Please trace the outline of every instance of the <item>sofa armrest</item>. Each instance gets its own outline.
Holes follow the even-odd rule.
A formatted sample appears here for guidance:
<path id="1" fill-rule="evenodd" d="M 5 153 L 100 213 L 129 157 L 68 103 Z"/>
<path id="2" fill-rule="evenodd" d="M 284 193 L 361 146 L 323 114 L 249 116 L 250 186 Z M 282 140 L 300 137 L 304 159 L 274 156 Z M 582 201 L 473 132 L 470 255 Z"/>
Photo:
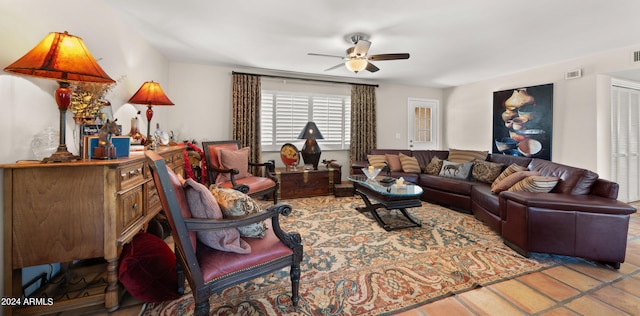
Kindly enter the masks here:
<path id="1" fill-rule="evenodd" d="M 502 200 L 512 200 L 521 204 L 531 207 L 560 210 L 607 214 L 615 214 L 619 215 L 635 213 L 637 210 L 630 205 L 617 200 L 594 195 L 576 195 L 552 193 L 514 192 L 508 191 L 500 192 L 501 205 L 506 205 Z M 501 206 L 500 214 L 503 219 L 506 217 L 506 210 Z"/>
<path id="2" fill-rule="evenodd" d="M 368 161 L 356 161 L 352 163 L 351 168 L 351 174 L 362 174 L 362 168 L 367 168 L 369 165 Z"/>
<path id="3" fill-rule="evenodd" d="M 619 186 L 618 183 L 610 181 L 605 179 L 599 178 L 593 185 L 590 191 L 590 195 L 594 195 L 612 199 L 617 199 L 619 190 Z"/>

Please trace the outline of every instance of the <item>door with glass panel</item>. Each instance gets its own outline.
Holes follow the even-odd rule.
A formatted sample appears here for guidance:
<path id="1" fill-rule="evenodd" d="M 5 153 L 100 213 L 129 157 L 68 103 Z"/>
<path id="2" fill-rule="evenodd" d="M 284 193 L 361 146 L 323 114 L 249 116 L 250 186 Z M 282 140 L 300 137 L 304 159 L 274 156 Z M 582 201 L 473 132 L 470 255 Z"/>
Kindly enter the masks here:
<path id="1" fill-rule="evenodd" d="M 419 99 L 408 98 L 408 148 L 412 150 L 417 150 L 438 149 L 438 112 L 439 100 Z"/>

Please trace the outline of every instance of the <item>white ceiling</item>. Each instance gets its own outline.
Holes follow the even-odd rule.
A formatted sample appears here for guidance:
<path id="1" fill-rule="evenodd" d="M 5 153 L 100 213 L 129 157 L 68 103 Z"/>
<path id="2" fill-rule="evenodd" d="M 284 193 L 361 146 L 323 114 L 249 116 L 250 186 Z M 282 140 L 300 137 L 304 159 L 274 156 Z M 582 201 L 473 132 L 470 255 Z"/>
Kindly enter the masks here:
<path id="1" fill-rule="evenodd" d="M 105 2 L 116 9 L 145 38 L 171 61 L 258 68 L 291 72 L 368 79 L 376 81 L 434 87 L 455 86 L 640 43 L 640 1 L 636 0 L 408 0 L 349 0 L 270 0 L 215 1 L 209 0 L 112 0 Z M 328 72 L 323 71 L 341 62 L 338 58 L 307 56 L 310 52 L 343 56 L 349 45 L 344 36 L 355 32 L 370 34 L 371 47 L 368 54 L 393 53 L 411 53 L 410 60 L 374 62 L 381 70 L 375 73 L 362 72 L 353 75 L 344 67 Z"/>

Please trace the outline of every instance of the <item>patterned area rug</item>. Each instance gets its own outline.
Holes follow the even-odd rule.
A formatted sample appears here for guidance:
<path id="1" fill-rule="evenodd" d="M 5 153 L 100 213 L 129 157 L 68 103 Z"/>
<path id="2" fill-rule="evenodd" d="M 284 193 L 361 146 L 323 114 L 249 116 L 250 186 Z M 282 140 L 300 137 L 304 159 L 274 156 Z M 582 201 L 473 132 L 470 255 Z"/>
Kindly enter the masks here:
<path id="1" fill-rule="evenodd" d="M 280 222 L 285 229 L 299 232 L 303 238 L 305 257 L 301 267 L 302 273 L 300 288 L 301 299 L 297 310 L 292 307 L 290 299 L 291 290 L 288 269 L 227 289 L 223 293 L 211 297 L 211 315 L 377 315 L 391 313 L 418 306 L 443 297 L 553 266 L 571 260 L 565 257 L 545 255 L 524 258 L 503 244 L 502 239 L 474 217 L 424 202 L 422 207 L 408 210 L 414 217 L 422 221 L 422 227 L 386 232 L 367 214 L 362 214 L 353 209 L 364 204 L 359 197 L 336 198 L 329 196 L 304 199 L 287 200 L 293 207 L 293 213 Z M 146 304 L 140 315 L 191 315 L 194 307 L 193 297 L 188 293 L 174 301 Z M 381 214 L 390 222 L 403 219 L 399 212 L 382 210 Z"/>

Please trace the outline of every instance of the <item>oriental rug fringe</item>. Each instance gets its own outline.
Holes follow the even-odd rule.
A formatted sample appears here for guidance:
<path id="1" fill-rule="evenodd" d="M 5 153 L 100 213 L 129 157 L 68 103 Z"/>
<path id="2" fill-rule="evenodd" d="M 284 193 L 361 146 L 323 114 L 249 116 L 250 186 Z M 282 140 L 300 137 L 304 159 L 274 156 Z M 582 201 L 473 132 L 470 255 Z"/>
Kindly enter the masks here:
<path id="1" fill-rule="evenodd" d="M 529 258 L 523 257 L 503 244 L 499 236 L 471 215 L 461 213 L 436 205 L 423 202 L 422 207 L 408 210 L 414 217 L 422 221 L 422 226 L 388 232 L 383 229 L 367 214 L 360 213 L 354 209 L 364 204 L 358 197 L 327 197 L 285 200 L 293 206 L 292 215 L 281 219 L 281 226 L 289 231 L 298 231 L 302 236 L 305 256 L 301 266 L 300 299 L 299 306 L 295 309 L 290 301 L 291 289 L 288 269 L 232 287 L 210 298 L 211 308 L 210 315 L 384 315 L 416 307 L 441 298 L 564 263 L 572 259 L 567 257 L 537 254 Z M 193 296 L 188 291 L 178 300 L 146 304 L 139 315 L 191 315 L 194 308 Z M 382 210 L 381 214 L 390 222 L 403 219 L 399 212 Z"/>

